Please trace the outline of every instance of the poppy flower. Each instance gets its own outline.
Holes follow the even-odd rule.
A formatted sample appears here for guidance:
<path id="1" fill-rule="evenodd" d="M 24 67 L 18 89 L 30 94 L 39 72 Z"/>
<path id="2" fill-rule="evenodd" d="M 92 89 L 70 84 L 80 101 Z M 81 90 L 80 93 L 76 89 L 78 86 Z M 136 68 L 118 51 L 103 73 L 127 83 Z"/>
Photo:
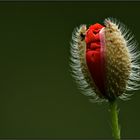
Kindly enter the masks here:
<path id="1" fill-rule="evenodd" d="M 134 38 L 134 37 L 124 24 L 121 23 L 115 19 L 111 18 L 106 18 L 103 25 L 96 23 L 92 25 L 87 28 L 86 25 L 82 25 L 74 30 L 72 35 L 71 52 L 71 66 L 72 74 L 83 94 L 90 96 L 93 101 L 112 101 L 118 98 L 126 100 L 130 96 L 129 92 L 126 95 L 126 91 L 132 91 L 139 89 L 140 74 L 139 55 L 140 54 L 137 48 L 137 43 Z"/>

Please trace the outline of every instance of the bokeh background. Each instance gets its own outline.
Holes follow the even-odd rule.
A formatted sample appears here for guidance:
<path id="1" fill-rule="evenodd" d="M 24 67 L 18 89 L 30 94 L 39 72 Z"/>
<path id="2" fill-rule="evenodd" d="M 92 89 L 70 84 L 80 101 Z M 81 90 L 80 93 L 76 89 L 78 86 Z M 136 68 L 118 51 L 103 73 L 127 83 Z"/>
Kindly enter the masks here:
<path id="1" fill-rule="evenodd" d="M 0 2 L 0 86 L 0 138 L 107 138 L 111 138 L 111 133 L 108 109 L 108 104 L 105 103 L 101 105 L 97 104 L 93 104 L 89 102 L 88 98 L 80 93 L 71 77 L 69 70 L 69 52 L 72 30 L 81 24 L 87 24 L 87 26 L 96 22 L 103 23 L 104 18 L 109 17 L 114 17 L 120 20 L 130 28 L 134 34 L 138 42 L 140 42 L 140 2 Z M 123 138 L 140 138 L 140 91 L 137 91 L 129 102 L 119 101 L 120 113 L 120 120 Z"/>

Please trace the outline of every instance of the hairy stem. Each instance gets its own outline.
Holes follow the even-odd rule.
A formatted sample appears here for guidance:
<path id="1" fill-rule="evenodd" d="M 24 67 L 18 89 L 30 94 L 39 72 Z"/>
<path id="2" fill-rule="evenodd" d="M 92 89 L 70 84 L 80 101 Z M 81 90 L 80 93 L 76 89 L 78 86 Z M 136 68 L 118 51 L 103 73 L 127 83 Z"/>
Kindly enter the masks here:
<path id="1" fill-rule="evenodd" d="M 117 104 L 116 100 L 108 102 L 110 103 L 109 109 L 111 118 L 112 133 L 113 134 L 114 140 L 120 140 L 120 129 L 118 119 L 118 113 Z"/>

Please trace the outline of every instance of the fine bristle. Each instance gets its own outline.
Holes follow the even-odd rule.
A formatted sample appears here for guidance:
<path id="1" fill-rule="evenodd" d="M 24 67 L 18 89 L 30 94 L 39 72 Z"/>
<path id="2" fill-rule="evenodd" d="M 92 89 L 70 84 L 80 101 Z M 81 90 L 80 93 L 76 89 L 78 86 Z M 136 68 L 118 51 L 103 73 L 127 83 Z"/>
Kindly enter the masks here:
<path id="1" fill-rule="evenodd" d="M 119 72 L 124 76 L 119 75 L 120 79 L 122 76 L 122 80 L 121 81 L 123 84 L 118 85 L 118 87 L 123 89 L 121 94 L 119 97 L 120 99 L 127 100 L 133 94 L 128 94 L 124 93 L 126 88 L 127 92 L 128 91 L 132 91 L 140 89 L 139 80 L 140 82 L 140 62 L 139 64 L 140 53 L 137 49 L 138 44 L 134 38 L 134 36 L 123 23 L 120 22 L 116 19 L 112 18 L 109 18 L 105 19 L 105 24 L 109 30 L 110 29 L 112 28 L 114 36 L 118 37 L 118 44 L 121 44 L 122 46 L 121 48 L 119 45 L 120 49 L 116 51 L 118 52 L 119 51 L 118 55 L 119 55 L 118 60 L 113 59 L 118 62 L 116 63 L 117 62 L 112 63 L 112 59 L 109 63 L 112 65 L 119 67 L 120 66 L 124 66 L 122 67 L 124 68 L 120 67 L 120 71 L 121 69 L 123 70 Z M 116 43 L 116 46 L 112 53 L 115 53 L 116 47 L 118 46 Z M 110 40 L 116 38 L 112 38 L 111 36 Z M 126 83 L 126 87 L 125 88 L 125 82 Z M 117 39 L 114 41 L 117 42 Z M 117 63 L 120 65 L 116 65 Z M 111 68 L 110 66 L 109 70 Z M 122 42 L 124 43 L 121 43 Z M 123 65 L 122 64 L 123 62 Z"/>

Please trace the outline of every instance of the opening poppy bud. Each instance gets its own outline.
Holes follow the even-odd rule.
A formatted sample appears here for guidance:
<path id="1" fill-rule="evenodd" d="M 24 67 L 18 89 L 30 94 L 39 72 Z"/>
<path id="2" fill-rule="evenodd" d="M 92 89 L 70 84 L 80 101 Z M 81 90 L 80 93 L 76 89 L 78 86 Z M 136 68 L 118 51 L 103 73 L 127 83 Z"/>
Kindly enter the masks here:
<path id="1" fill-rule="evenodd" d="M 97 23 L 92 25 L 88 28 L 86 28 L 86 25 L 82 25 L 74 31 L 73 36 L 73 41 L 71 45 L 71 63 L 72 73 L 78 84 L 83 93 L 94 98 L 96 100 L 114 100 L 117 98 L 126 99 L 129 95 L 125 94 L 125 90 L 135 90 L 140 88 L 138 83 L 140 79 L 139 70 L 140 69 L 138 61 L 139 56 L 139 52 L 136 50 L 137 44 L 136 42 L 124 25 L 115 19 L 108 19 L 110 18 L 104 20 L 104 25 Z"/>

